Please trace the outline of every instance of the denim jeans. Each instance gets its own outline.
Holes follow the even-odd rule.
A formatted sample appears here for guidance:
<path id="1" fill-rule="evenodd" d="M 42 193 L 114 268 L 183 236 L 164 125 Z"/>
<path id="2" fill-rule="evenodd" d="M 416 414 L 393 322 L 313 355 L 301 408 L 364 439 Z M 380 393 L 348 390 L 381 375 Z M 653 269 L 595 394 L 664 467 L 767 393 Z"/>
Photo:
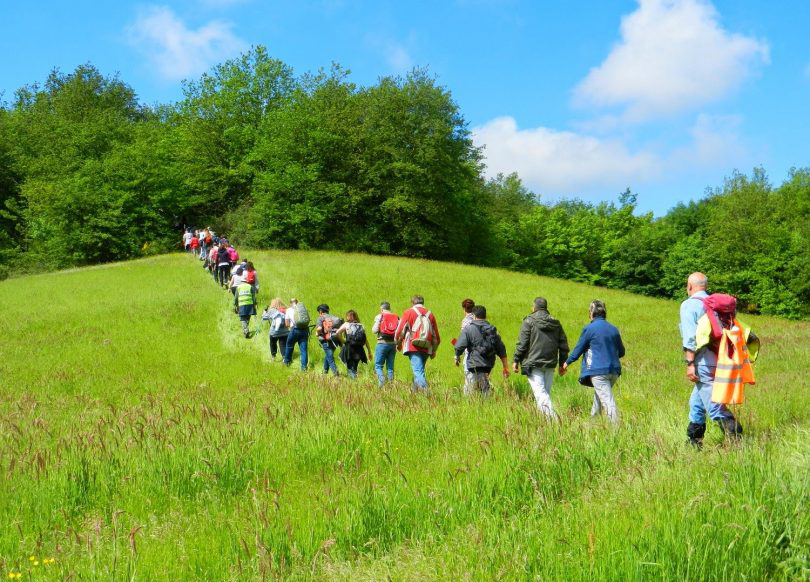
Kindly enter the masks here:
<path id="1" fill-rule="evenodd" d="M 375 353 L 375 369 L 380 386 L 382 386 L 385 380 L 384 367 L 387 368 L 387 376 L 389 381 L 393 380 L 394 372 L 394 364 L 396 352 L 396 345 L 380 342 L 376 344 Z"/>
<path id="2" fill-rule="evenodd" d="M 339 375 L 334 357 L 334 354 L 336 347 L 333 341 L 320 341 L 322 347 L 325 355 L 324 359 L 323 368 L 324 374 L 328 374 L 331 369 L 335 375 Z"/>
<path id="3" fill-rule="evenodd" d="M 283 363 L 290 366 L 295 345 L 298 344 L 301 352 L 301 370 L 306 370 L 308 361 L 308 338 L 309 334 L 307 329 L 292 328 L 288 334 L 284 354 Z"/>
<path id="4" fill-rule="evenodd" d="M 711 401 L 712 387 L 712 382 L 707 382 L 702 380 L 695 384 L 689 402 L 689 406 L 690 410 L 689 417 L 690 422 L 697 424 L 706 424 L 706 411 L 712 420 L 733 419 L 735 415 L 723 404 L 719 404 Z"/>
<path id="5" fill-rule="evenodd" d="M 419 352 L 410 352 L 405 355 L 409 358 L 411 364 L 413 375 L 413 387 L 414 391 L 421 391 L 428 392 L 428 386 L 425 373 L 425 365 L 429 356 L 428 354 Z"/>

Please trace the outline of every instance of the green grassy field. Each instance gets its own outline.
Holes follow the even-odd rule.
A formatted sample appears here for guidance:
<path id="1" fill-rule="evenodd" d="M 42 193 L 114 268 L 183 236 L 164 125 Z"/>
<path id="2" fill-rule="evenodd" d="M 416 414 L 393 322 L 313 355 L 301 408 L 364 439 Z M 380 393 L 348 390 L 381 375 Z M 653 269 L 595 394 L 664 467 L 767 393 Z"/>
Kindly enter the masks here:
<path id="1" fill-rule="evenodd" d="M 738 411 L 747 433 L 740 444 L 725 443 L 713 428 L 701 453 L 684 446 L 689 385 L 683 376 L 675 303 L 522 274 L 422 261 L 313 252 L 246 252 L 260 272 L 262 306 L 274 296 L 301 298 L 310 309 L 325 301 L 339 314 L 353 307 L 368 324 L 384 298 L 400 313 L 413 293 L 421 293 L 437 317 L 445 342 L 428 368 L 431 397 L 411 395 L 408 360 L 397 356 L 398 383 L 380 391 L 368 367 L 356 382 L 321 376 L 322 350 L 311 342 L 311 370 L 305 374 L 269 360 L 266 334 L 245 341 L 224 293 L 190 256 L 177 255 L 5 281 L 0 290 L 0 576 L 32 580 L 259 580 L 271 579 L 398 580 L 810 580 L 810 388 L 804 368 L 810 364 L 810 325 L 760 317 L 746 317 L 764 343 L 747 403 Z M 511 354 L 521 321 L 536 294 L 546 296 L 573 344 L 587 319 L 588 302 L 597 297 L 607 301 L 609 319 L 621 329 L 628 352 L 616 394 L 623 421 L 618 429 L 588 417 L 592 393 L 576 383 L 579 364 L 555 382 L 552 396 L 562 422 L 547 425 L 536 412 L 525 378 L 496 379 L 493 399 L 464 398 L 449 342 L 458 332 L 461 299 L 469 296 L 487 307 Z"/>

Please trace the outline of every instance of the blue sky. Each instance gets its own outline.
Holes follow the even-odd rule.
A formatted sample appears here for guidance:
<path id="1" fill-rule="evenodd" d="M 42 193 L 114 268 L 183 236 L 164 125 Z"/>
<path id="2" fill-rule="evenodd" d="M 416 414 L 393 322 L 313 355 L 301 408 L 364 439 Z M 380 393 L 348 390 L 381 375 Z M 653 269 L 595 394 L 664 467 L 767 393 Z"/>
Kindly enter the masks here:
<path id="1" fill-rule="evenodd" d="M 5 56 L 0 81 L 7 101 L 20 86 L 44 79 L 54 66 L 66 71 L 89 61 L 106 74 L 118 72 L 146 104 L 180 99 L 182 78 L 194 78 L 212 65 L 258 43 L 267 46 L 271 54 L 304 73 L 337 62 L 351 70 L 355 83 L 370 84 L 383 75 L 403 73 L 415 66 L 426 66 L 452 93 L 486 155 L 488 173 L 517 171 L 530 188 L 546 200 L 575 196 L 588 200 L 612 200 L 627 186 L 639 194 L 639 208 L 662 213 L 677 202 L 702 197 L 706 186 L 718 186 L 731 171 L 763 166 L 775 184 L 782 182 L 790 168 L 810 166 L 810 40 L 810 3 L 806 0 L 582 0 L 575 2 L 512 0 L 381 1 L 341 0 L 173 0 L 162 2 L 39 1 L 7 2 L 0 5 L 0 49 Z"/>

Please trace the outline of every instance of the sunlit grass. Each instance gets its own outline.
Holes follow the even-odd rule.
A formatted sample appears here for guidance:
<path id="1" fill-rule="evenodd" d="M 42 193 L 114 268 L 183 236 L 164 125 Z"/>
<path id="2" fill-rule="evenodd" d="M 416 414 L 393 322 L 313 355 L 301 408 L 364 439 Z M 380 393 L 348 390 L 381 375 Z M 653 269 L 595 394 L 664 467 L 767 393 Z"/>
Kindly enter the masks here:
<path id="1" fill-rule="evenodd" d="M 712 431 L 702 454 L 684 446 L 688 394 L 677 336 L 677 304 L 549 279 L 450 264 L 330 253 L 246 252 L 259 268 L 263 305 L 273 296 L 301 298 L 311 310 L 324 301 L 338 314 L 355 308 L 369 324 L 381 300 L 389 300 L 400 313 L 413 293 L 421 293 L 438 318 L 445 344 L 428 368 L 432 397 L 412 396 L 407 359 L 397 356 L 397 383 L 380 391 L 368 367 L 356 382 L 321 376 L 321 349 L 310 343 L 311 369 L 306 375 L 270 362 L 265 329 L 256 339 L 244 340 L 224 294 L 190 257 L 178 255 L 9 281 L 0 284 L 0 575 L 56 579 L 233 580 L 279 578 L 393 579 L 696 580 L 800 580 L 810 575 L 808 504 L 810 393 L 805 377 L 810 324 L 749 317 L 765 347 L 747 403 L 739 411 L 747 432 L 741 445 L 724 444 L 719 431 Z M 594 297 L 607 301 L 609 319 L 621 329 L 628 352 L 616 394 L 623 421 L 618 431 L 587 417 L 592 393 L 576 384 L 576 371 L 555 380 L 552 396 L 563 420 L 549 426 L 536 414 L 524 377 L 496 381 L 495 397 L 485 402 L 461 396 L 461 372 L 453 366 L 449 340 L 457 335 L 461 300 L 468 296 L 485 305 L 511 351 L 522 319 L 536 295 L 544 295 L 574 344 Z"/>

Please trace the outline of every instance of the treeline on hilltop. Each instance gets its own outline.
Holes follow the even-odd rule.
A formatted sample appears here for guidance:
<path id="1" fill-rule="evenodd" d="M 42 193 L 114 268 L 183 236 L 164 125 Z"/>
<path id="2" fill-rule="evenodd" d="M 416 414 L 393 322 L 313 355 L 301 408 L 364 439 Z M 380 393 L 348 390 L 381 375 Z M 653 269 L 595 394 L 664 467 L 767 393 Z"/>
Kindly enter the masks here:
<path id="1" fill-rule="evenodd" d="M 384 77 L 370 87 L 357 87 L 339 65 L 315 74 L 297 75 L 259 46 L 184 85 L 184 99 L 173 105 L 144 106 L 129 85 L 86 64 L 67 74 L 54 71 L 43 84 L 23 87 L 0 110 L 0 276 L 125 259 L 177 249 L 182 225 L 211 226 L 245 247 L 330 249 L 421 257 L 503 267 L 665 297 L 681 297 L 686 274 L 694 270 L 707 271 L 714 289 L 736 294 L 748 311 L 795 317 L 810 315 L 810 170 L 793 170 L 782 185 L 774 188 L 758 168 L 749 176 L 736 174 L 698 202 L 678 205 L 663 217 L 635 213 L 636 195 L 628 190 L 613 203 L 591 204 L 575 200 L 548 204 L 524 187 L 516 174 L 485 180 L 481 155 L 451 94 L 423 70 L 401 77 Z"/>

